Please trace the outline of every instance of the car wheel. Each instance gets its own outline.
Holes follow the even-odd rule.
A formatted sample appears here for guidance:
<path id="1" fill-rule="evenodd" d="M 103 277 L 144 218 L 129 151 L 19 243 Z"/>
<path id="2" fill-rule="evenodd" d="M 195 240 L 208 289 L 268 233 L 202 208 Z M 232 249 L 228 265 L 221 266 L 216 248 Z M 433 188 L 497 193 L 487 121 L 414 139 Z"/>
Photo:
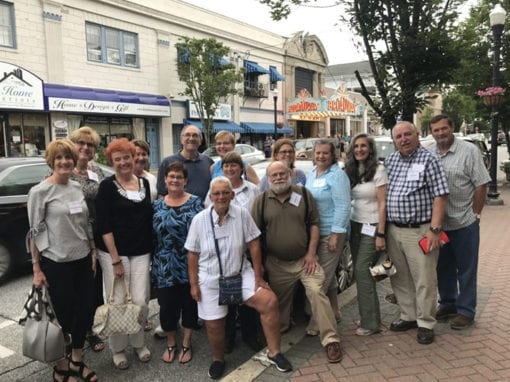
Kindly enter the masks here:
<path id="1" fill-rule="evenodd" d="M 4 281 L 9 275 L 13 267 L 13 257 L 12 253 L 6 245 L 1 240 L 0 243 L 0 283 Z"/>
<path id="2" fill-rule="evenodd" d="M 349 244 L 347 241 L 343 249 L 341 258 L 336 271 L 336 275 L 338 283 L 338 293 L 342 292 L 352 285 L 353 281 L 354 269 L 352 256 Z"/>

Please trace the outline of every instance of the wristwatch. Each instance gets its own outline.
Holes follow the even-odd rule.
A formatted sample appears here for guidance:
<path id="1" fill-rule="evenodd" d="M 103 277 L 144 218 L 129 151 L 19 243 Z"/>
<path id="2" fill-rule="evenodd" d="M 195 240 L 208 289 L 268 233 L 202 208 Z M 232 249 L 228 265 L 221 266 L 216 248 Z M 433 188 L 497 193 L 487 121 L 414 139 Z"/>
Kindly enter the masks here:
<path id="1" fill-rule="evenodd" d="M 441 226 L 437 227 L 430 226 L 429 229 L 432 233 L 437 235 L 438 234 L 441 232 L 442 228 Z"/>

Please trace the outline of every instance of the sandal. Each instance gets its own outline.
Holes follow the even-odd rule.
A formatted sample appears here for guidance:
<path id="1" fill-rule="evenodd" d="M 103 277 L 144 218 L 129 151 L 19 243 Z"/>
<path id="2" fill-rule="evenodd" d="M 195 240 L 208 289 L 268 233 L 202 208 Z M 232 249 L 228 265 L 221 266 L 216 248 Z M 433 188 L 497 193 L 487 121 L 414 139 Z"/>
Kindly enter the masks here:
<path id="1" fill-rule="evenodd" d="M 177 348 L 176 345 L 172 345 L 174 346 L 167 346 L 167 347 L 161 358 L 163 362 L 167 363 L 171 363 L 174 361 L 175 357 L 175 352 Z M 168 352 L 168 360 L 164 360 L 166 359 L 164 357 L 166 352 Z"/>
<path id="2" fill-rule="evenodd" d="M 129 364 L 126 355 L 124 351 L 123 351 L 113 354 L 113 362 L 116 368 L 120 370 L 124 370 L 129 368 Z"/>
<path id="3" fill-rule="evenodd" d="M 76 376 L 83 380 L 87 382 L 97 382 L 98 380 L 96 373 L 94 371 L 90 371 L 88 374 L 84 375 L 85 369 L 89 369 L 87 365 L 84 362 L 80 361 L 74 361 L 71 359 L 69 359 L 69 375 Z M 78 367 L 78 370 L 73 369 L 72 367 Z"/>
<path id="4" fill-rule="evenodd" d="M 179 361 L 181 364 L 185 364 L 191 361 L 193 356 L 191 343 L 189 346 L 189 347 L 182 345 L 182 347 L 181 351 L 179 355 Z M 183 358 L 188 355 L 189 357 L 190 358 L 184 361 L 183 362 Z"/>
<path id="5" fill-rule="evenodd" d="M 146 346 L 142 346 L 144 347 L 136 348 L 135 347 L 135 352 L 139 360 L 139 361 L 144 363 L 149 362 L 151 358 L 151 354 L 149 350 Z"/>
<path id="6" fill-rule="evenodd" d="M 70 370 L 59 370 L 55 365 L 53 368 L 53 381 L 56 382 L 68 382 L 68 381 L 70 377 Z M 55 377 L 58 376 L 62 378 L 63 379 L 59 380 Z"/>
<path id="7" fill-rule="evenodd" d="M 86 335 L 86 339 L 90 346 L 93 351 L 97 353 L 103 351 L 105 347 L 105 344 L 103 340 L 98 336 L 94 334 Z"/>
<path id="8" fill-rule="evenodd" d="M 144 325 L 143 328 L 144 331 L 147 332 L 151 331 L 153 327 L 152 322 L 150 320 L 146 320 Z"/>

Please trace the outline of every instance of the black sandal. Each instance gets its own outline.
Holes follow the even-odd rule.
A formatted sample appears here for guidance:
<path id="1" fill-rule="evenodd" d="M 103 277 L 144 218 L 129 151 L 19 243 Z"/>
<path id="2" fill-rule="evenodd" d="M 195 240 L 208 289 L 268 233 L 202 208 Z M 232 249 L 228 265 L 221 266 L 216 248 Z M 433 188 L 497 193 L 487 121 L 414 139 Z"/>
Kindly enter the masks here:
<path id="1" fill-rule="evenodd" d="M 94 371 L 90 371 L 86 376 L 83 375 L 84 369 L 89 367 L 83 362 L 81 361 L 74 361 L 71 359 L 69 359 L 69 374 L 75 376 L 76 376 L 83 380 L 87 382 L 92 382 L 93 377 L 96 377 L 94 381 L 97 381 L 97 376 L 95 372 Z M 75 370 L 71 368 L 71 364 L 73 367 L 77 367 L 80 369 L 76 370 Z"/>
<path id="2" fill-rule="evenodd" d="M 59 370 L 55 365 L 53 368 L 53 381 L 55 382 L 68 382 L 68 381 L 70 377 L 70 370 Z M 62 380 L 60 381 L 56 378 L 56 375 L 62 377 Z"/>
<path id="3" fill-rule="evenodd" d="M 181 353 L 179 357 L 180 358 L 184 357 L 189 351 L 190 358 L 189 359 L 189 360 L 183 362 L 179 360 L 179 362 L 182 364 L 190 363 L 193 357 L 192 348 L 191 344 L 190 343 L 189 347 L 182 345 Z"/>
<path id="4" fill-rule="evenodd" d="M 105 344 L 103 340 L 98 336 L 94 334 L 86 335 L 86 339 L 90 346 L 93 351 L 97 353 L 103 351 L 105 347 Z M 103 346 L 101 348 L 97 348 L 98 344 Z"/>

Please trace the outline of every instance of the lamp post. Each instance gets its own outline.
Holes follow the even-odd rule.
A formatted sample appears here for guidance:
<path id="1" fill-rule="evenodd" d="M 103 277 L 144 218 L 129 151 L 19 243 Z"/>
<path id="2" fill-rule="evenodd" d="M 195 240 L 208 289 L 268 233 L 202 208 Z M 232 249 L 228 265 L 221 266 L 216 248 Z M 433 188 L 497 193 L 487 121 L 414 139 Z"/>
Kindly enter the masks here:
<path id="1" fill-rule="evenodd" d="M 500 205 L 504 203 L 499 197 L 499 193 L 497 189 L 497 155 L 498 147 L 497 142 L 499 115 L 499 105 L 493 104 L 491 108 L 491 164 L 490 171 L 491 181 L 489 185 L 489 189 L 487 195 L 488 197 L 487 204 Z M 501 38 L 504 27 L 506 12 L 498 3 L 489 14 L 490 22 L 494 40 L 493 68 L 492 79 L 492 86 L 494 87 L 501 86 L 500 61 Z"/>
<path id="2" fill-rule="evenodd" d="M 273 91 L 274 110 L 274 141 L 278 140 L 277 139 L 277 109 L 278 91 L 276 90 Z"/>

